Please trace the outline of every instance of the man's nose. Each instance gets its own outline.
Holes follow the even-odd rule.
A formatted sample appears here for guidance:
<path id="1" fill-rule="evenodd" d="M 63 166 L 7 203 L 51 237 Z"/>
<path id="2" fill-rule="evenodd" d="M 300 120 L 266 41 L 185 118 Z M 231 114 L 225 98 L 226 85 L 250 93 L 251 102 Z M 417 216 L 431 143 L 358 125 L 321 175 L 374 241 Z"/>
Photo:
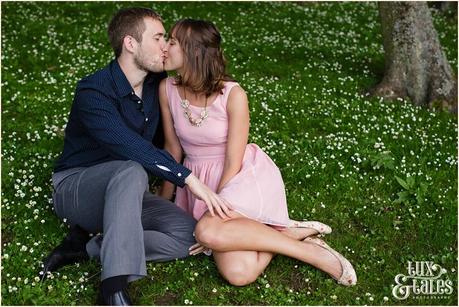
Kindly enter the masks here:
<path id="1" fill-rule="evenodd" d="M 167 41 L 166 43 L 165 39 L 162 39 L 160 43 L 160 46 L 161 50 L 165 51 L 165 50 L 167 46 Z"/>

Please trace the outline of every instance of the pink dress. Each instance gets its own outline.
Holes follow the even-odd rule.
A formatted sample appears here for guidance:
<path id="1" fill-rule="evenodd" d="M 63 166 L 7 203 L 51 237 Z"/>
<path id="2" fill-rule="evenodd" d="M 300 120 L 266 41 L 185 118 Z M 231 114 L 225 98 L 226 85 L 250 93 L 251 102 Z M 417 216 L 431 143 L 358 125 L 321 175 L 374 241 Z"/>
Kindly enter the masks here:
<path id="1" fill-rule="evenodd" d="M 166 82 L 166 90 L 169 106 L 172 116 L 175 130 L 185 154 L 184 166 L 190 169 L 193 173 L 197 177 L 213 191 L 217 190 L 224 167 L 228 128 L 228 121 L 226 106 L 229 94 L 232 88 L 239 85 L 234 82 L 226 82 L 223 91 L 212 103 L 208 103 L 208 116 L 202 123 L 200 127 L 193 126 L 184 114 L 184 110 L 181 105 L 181 98 L 173 78 L 169 77 Z M 287 227 L 290 220 L 288 214 L 284 184 L 279 170 L 270 158 L 255 144 L 247 144 L 241 169 L 222 189 L 219 195 L 228 201 L 234 210 L 247 217 L 268 225 Z M 197 221 L 207 210 L 206 204 L 194 196 L 187 187 L 182 188 L 178 187 L 175 201 L 178 206 L 193 216 Z M 193 118 L 199 118 L 202 108 L 190 105 Z"/>

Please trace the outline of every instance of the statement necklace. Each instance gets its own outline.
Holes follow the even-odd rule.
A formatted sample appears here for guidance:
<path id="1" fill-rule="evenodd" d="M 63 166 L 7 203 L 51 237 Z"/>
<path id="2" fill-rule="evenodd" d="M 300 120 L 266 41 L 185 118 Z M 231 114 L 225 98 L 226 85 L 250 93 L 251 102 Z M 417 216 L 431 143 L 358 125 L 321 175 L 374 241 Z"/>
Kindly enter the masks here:
<path id="1" fill-rule="evenodd" d="M 195 119 L 192 115 L 190 107 L 190 103 L 187 99 L 186 96 L 186 92 L 184 89 L 184 98 L 180 103 L 181 107 L 184 109 L 184 113 L 185 117 L 189 120 L 190 124 L 197 127 L 200 127 L 202 123 L 208 116 L 207 109 L 206 110 L 207 104 L 207 99 L 208 97 L 206 96 L 204 109 L 201 111 L 200 116 L 199 118 Z"/>

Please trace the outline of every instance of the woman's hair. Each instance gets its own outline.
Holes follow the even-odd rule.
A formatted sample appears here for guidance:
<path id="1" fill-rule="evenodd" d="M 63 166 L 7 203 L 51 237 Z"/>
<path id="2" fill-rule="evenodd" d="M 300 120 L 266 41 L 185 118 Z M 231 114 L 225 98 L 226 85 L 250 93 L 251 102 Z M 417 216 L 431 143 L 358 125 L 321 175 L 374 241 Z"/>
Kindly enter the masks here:
<path id="1" fill-rule="evenodd" d="M 224 86 L 223 81 L 235 81 L 226 72 L 226 62 L 221 47 L 221 36 L 214 24 L 208 21 L 189 19 L 182 19 L 175 23 L 169 32 L 169 37 L 173 36 L 179 43 L 184 53 L 184 69 L 183 74 L 176 77 L 175 83 L 188 88 L 195 92 L 200 93 L 204 92 L 208 96 L 216 92 L 221 92 Z"/>
<path id="2" fill-rule="evenodd" d="M 146 8 L 140 8 L 136 7 L 134 8 L 129 8 L 121 9 L 112 17 L 107 30 L 110 43 L 117 58 L 121 55 L 123 42 L 125 36 L 129 35 L 135 38 L 140 44 L 142 41 L 142 35 L 146 28 L 144 20 L 145 18 L 149 17 L 162 22 L 161 16 L 153 10 Z"/>

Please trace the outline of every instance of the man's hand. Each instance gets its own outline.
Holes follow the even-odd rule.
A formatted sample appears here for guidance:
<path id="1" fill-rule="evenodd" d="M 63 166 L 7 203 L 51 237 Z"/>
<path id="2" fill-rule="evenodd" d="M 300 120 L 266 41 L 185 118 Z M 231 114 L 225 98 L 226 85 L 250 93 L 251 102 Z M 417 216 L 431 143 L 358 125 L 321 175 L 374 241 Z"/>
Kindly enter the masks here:
<path id="1" fill-rule="evenodd" d="M 199 199 L 205 202 L 208 208 L 211 215 L 215 217 L 215 210 L 222 219 L 226 219 L 231 218 L 230 207 L 231 207 L 229 203 L 218 195 L 212 191 L 196 177 L 191 173 L 185 180 L 185 184 L 187 184 L 191 192 Z"/>

